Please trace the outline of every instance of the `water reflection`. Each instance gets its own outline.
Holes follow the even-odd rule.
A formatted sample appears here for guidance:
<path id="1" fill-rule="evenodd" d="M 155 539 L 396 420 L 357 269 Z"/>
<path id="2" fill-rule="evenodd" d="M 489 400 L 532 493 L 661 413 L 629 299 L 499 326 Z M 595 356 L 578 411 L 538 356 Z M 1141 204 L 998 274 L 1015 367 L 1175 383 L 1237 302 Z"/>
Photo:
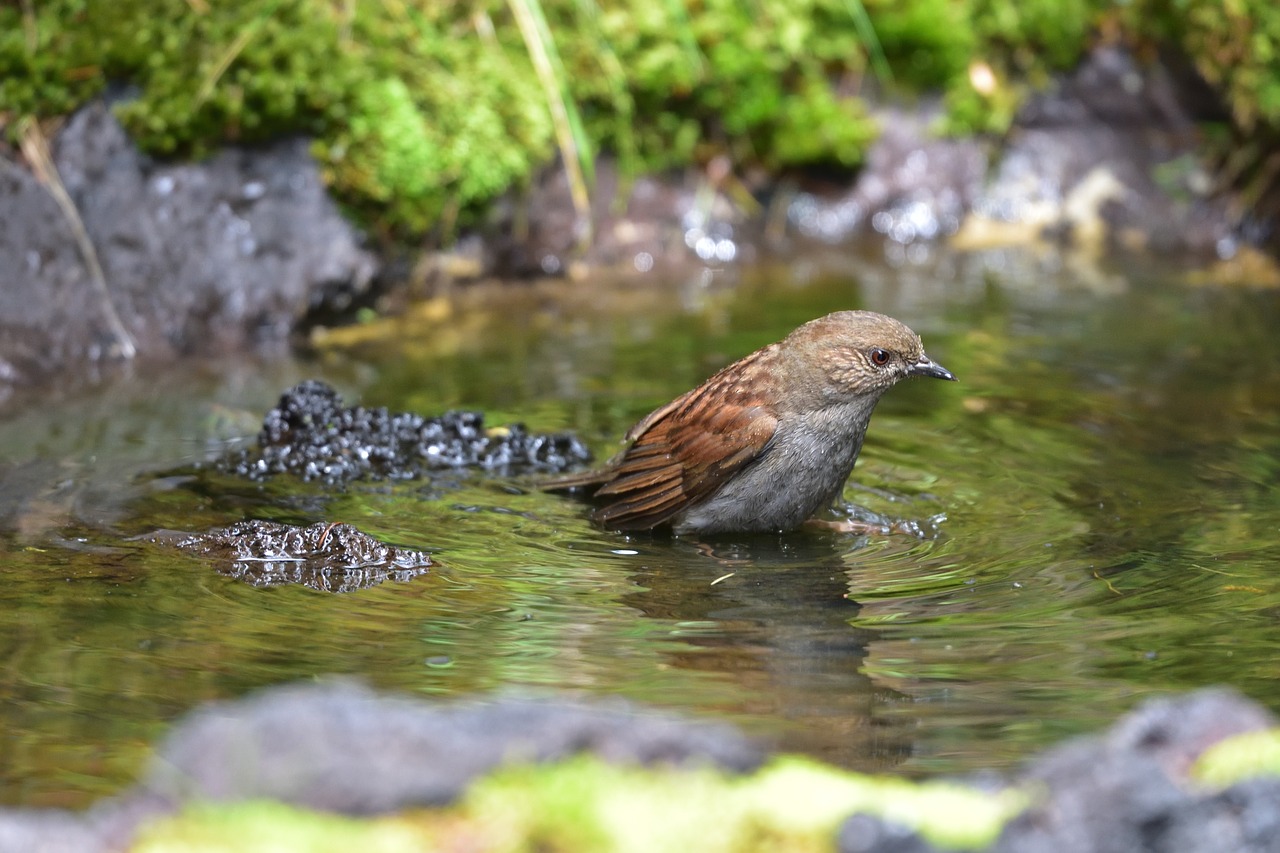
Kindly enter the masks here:
<path id="1" fill-rule="evenodd" d="M 648 555 L 644 568 L 630 577 L 642 589 L 621 599 L 647 617 L 680 626 L 681 646 L 663 654 L 665 665 L 729 678 L 744 699 L 732 714 L 775 721 L 772 727 L 784 748 L 804 750 L 842 764 L 887 768 L 899 763 L 910 751 L 910 741 L 902 727 L 883 724 L 876 707 L 895 698 L 891 691 L 877 690 L 861 667 L 876 632 L 849 625 L 860 607 L 850 596 L 850 543 L 835 536 L 759 537 L 701 543 L 674 541 Z"/>
<path id="2" fill-rule="evenodd" d="M 1280 586 L 1274 573 L 1280 550 L 1280 299 L 1275 292 L 1185 288 L 1153 273 L 1098 269 L 1083 277 L 1060 259 L 1013 253 L 962 257 L 942 252 L 898 267 L 848 253 L 692 282 L 579 286 L 570 297 L 547 284 L 505 290 L 498 310 L 481 310 L 479 290 L 386 325 L 333 336 L 310 363 L 185 367 L 13 412 L 0 420 L 0 554 L 8 570 L 0 592 L 0 728 L 0 801 L 79 806 L 128 782 L 166 721 L 204 699 L 238 695 L 257 686 L 330 673 L 357 673 L 377 686 L 449 697 L 496 689 L 551 689 L 613 694 L 738 721 L 754 732 L 850 767 L 918 773 L 1007 765 L 1066 734 L 1096 728 L 1148 693 L 1226 681 L 1280 708 Z M 880 403 L 846 499 L 890 518 L 944 517 L 935 539 L 808 534 L 700 542 L 623 536 L 592 528 L 580 503 L 530 490 L 528 482 L 457 472 L 410 484 L 357 483 L 342 489 L 168 474 L 252 432 L 283 389 L 308 376 L 339 384 L 349 400 L 427 414 L 467 407 L 541 431 L 575 430 L 602 456 L 639 416 L 813 316 L 853 306 L 893 313 L 921 332 L 930 351 L 964 379 L 950 389 L 909 382 Z M 347 521 L 392 546 L 429 551 L 438 564 L 429 574 L 336 598 L 296 587 L 253 589 L 190 557 L 128 540 L 158 528 L 204 530 L 246 518 L 286 522 Z"/>

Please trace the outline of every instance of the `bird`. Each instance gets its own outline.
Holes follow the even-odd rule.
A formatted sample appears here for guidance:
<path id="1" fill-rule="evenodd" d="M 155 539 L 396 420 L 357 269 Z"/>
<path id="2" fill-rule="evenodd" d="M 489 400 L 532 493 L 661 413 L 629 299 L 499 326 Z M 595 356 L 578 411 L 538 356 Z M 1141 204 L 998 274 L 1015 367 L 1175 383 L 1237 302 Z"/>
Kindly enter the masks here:
<path id="1" fill-rule="evenodd" d="M 927 356 L 919 336 L 898 320 L 869 310 L 837 311 L 802 324 L 782 340 L 766 346 L 725 367 L 698 386 L 650 413 L 625 433 L 628 446 L 598 469 L 551 478 L 540 485 L 550 491 L 585 491 L 597 505 L 590 518 L 607 529 L 626 532 L 669 529 L 677 535 L 784 532 L 796 529 L 836 501 L 856 463 L 875 406 L 883 394 L 903 379 L 918 376 L 955 381 L 954 374 Z"/>

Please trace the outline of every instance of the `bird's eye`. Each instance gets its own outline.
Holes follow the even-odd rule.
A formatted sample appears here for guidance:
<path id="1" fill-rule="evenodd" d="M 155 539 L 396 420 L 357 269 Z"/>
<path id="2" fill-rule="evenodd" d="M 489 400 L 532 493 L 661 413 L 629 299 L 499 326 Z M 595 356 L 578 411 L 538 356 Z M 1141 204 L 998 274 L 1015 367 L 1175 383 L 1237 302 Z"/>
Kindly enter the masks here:
<path id="1" fill-rule="evenodd" d="M 879 348 L 874 348 L 869 351 L 869 357 L 872 363 L 877 366 L 884 366 L 890 361 L 890 354 L 885 349 Z"/>

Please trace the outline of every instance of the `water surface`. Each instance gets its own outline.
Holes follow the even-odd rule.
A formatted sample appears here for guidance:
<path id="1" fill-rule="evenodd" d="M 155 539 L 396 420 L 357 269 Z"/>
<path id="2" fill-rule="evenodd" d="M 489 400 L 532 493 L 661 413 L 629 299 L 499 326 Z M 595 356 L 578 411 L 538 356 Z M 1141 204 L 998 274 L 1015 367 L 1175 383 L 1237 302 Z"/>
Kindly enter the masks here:
<path id="1" fill-rule="evenodd" d="M 1014 253 L 931 257 L 904 267 L 853 257 L 799 262 L 662 283 L 652 278 L 559 285 L 510 286 L 500 300 L 476 290 L 420 307 L 396 322 L 337 333 L 312 356 L 285 362 L 177 366 L 7 411 L 0 425 L 0 556 L 7 571 L 0 592 L 0 802 L 80 807 L 131 782 L 169 723 L 192 705 L 285 681 L 353 673 L 380 687 L 448 698 L 492 690 L 551 689 L 620 696 L 735 722 L 780 744 L 850 768 L 916 774 L 1008 767 L 1034 749 L 1101 725 L 1149 694 L 1228 683 L 1280 710 L 1280 603 L 1280 299 L 1274 291 L 1183 286 L 1161 270 L 1074 270 L 1054 259 Z M 277 480 L 266 487 L 188 469 L 246 439 L 282 390 L 303 377 L 329 380 L 354 402 L 434 413 L 459 406 L 485 409 L 491 424 L 518 420 L 537 430 L 574 429 L 605 457 L 629 424 L 730 361 L 829 310 L 876 309 L 908 322 L 961 383 L 906 382 L 880 405 L 845 501 L 895 518 L 934 522 L 934 538 L 813 534 L 696 540 L 614 534 L 591 527 L 581 504 L 530 489 L 528 480 L 459 473 L 423 482 L 330 488 Z M 339 596 L 301 587 L 253 588 L 190 556 L 131 539 L 158 528 L 200 530 L 243 518 L 346 521 L 396 544 L 433 551 L 441 567 L 418 579 Z"/>

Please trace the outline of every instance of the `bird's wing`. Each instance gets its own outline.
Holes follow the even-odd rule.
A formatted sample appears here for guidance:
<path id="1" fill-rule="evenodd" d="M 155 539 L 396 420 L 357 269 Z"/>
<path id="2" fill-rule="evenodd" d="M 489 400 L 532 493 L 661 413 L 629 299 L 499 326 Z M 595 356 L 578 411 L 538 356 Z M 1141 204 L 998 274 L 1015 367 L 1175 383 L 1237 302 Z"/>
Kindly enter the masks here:
<path id="1" fill-rule="evenodd" d="M 600 468 L 563 475 L 558 475 L 546 478 L 536 483 L 536 487 L 543 490 L 552 491 L 597 487 L 609 481 L 613 476 L 613 471 L 609 462 Z"/>
<path id="2" fill-rule="evenodd" d="M 778 424 L 772 413 L 762 406 L 714 405 L 714 401 L 723 397 L 702 386 L 651 413 L 627 434 L 633 443 L 609 469 L 611 476 L 594 494 L 603 504 L 592 517 L 610 528 L 624 530 L 648 530 L 671 520 L 679 512 L 710 496 L 736 473 L 766 452 Z"/>

